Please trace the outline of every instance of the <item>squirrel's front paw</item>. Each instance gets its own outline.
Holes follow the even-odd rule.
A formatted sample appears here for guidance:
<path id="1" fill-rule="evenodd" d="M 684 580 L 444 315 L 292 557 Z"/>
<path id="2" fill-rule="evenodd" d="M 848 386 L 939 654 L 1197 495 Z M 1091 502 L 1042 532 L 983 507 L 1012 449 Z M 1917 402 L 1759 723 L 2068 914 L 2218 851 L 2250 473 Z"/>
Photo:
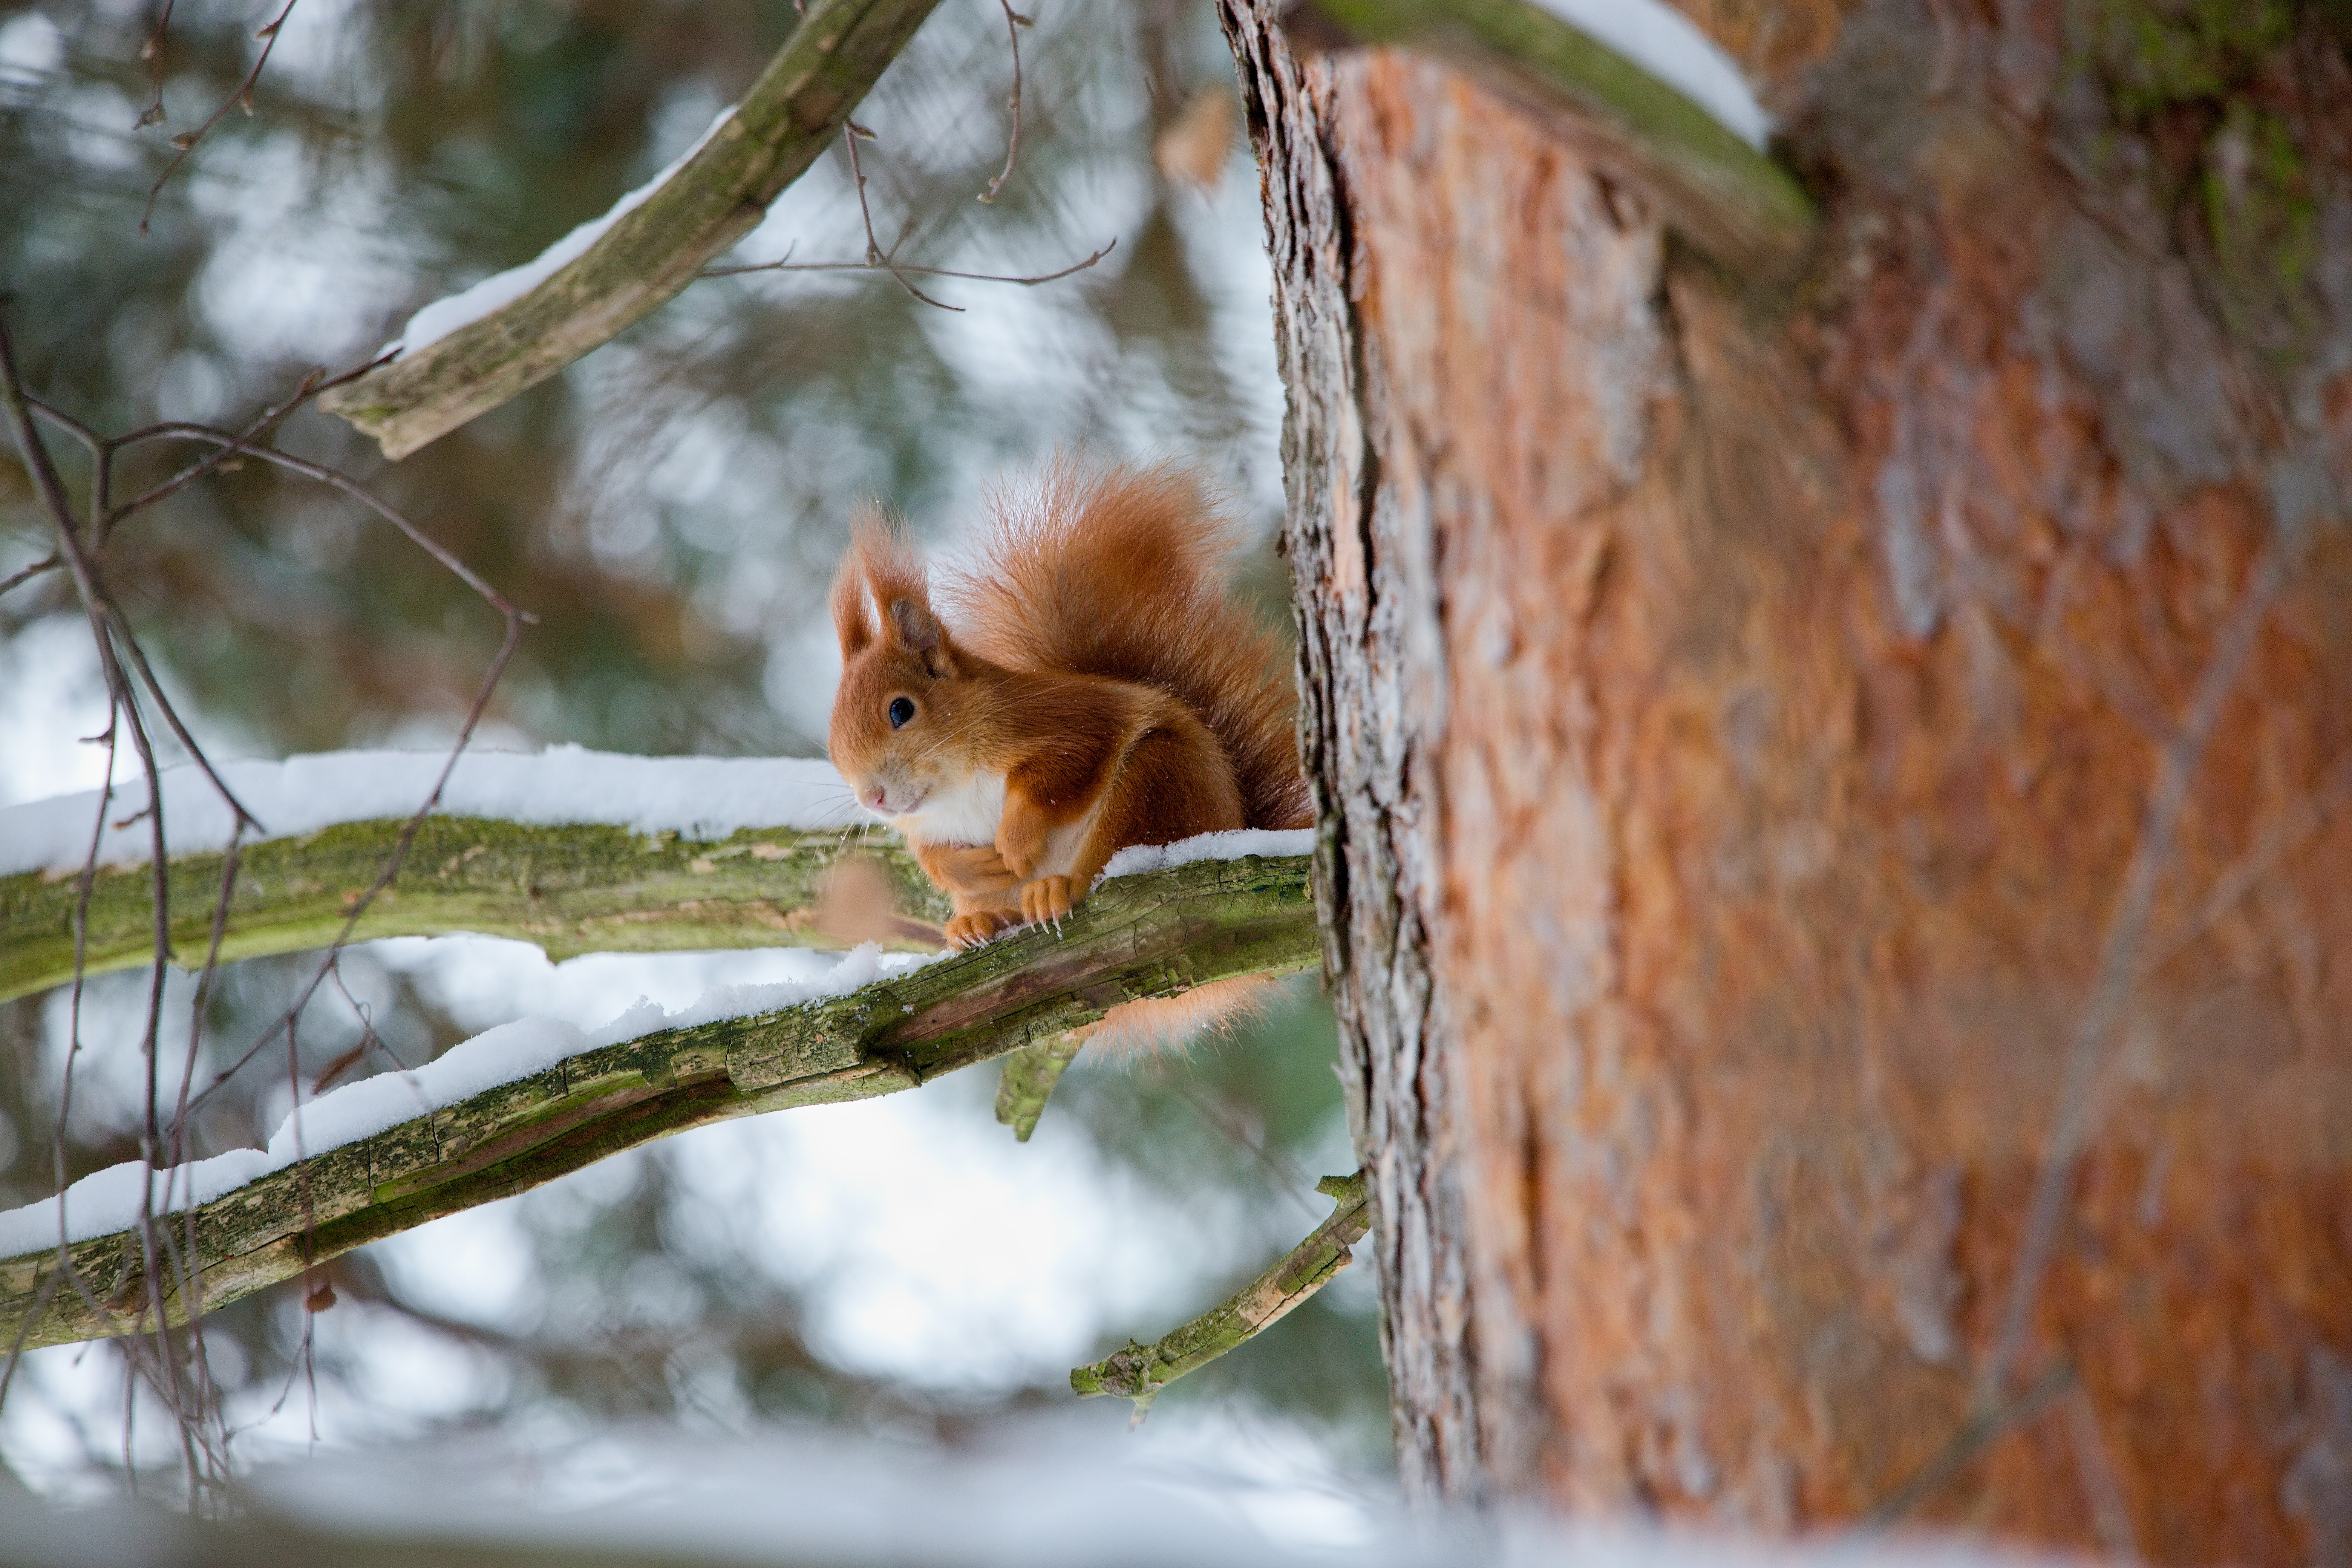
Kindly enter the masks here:
<path id="1" fill-rule="evenodd" d="M 1021 889 L 1022 913 L 1025 922 L 1037 923 L 1057 921 L 1070 913 L 1074 903 L 1071 879 L 1066 876 L 1050 876 L 1024 883 Z"/>
<path id="2" fill-rule="evenodd" d="M 1015 923 L 1009 912 L 985 910 L 955 915 L 945 925 L 943 934 L 949 945 L 960 952 L 987 942 L 1002 929 Z"/>
<path id="3" fill-rule="evenodd" d="M 922 865 L 934 880 L 951 891 L 982 894 L 997 892 L 1015 885 L 1020 878 L 1005 865 L 992 844 L 988 845 L 929 847 L 922 856 Z"/>

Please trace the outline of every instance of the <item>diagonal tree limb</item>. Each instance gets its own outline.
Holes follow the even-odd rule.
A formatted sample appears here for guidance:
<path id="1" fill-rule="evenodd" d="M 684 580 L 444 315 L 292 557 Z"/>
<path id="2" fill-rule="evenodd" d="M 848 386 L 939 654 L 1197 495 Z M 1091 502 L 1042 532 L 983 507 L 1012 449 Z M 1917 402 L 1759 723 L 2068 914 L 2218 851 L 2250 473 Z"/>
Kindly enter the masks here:
<path id="1" fill-rule="evenodd" d="M 1286 1257 L 1220 1305 L 1148 1346 L 1132 1343 L 1102 1361 L 1071 1371 L 1071 1387 L 1080 1397 L 1112 1394 L 1132 1400 L 1138 1422 L 1165 1385 L 1248 1342 L 1316 1293 L 1353 1259 L 1350 1249 L 1370 1228 L 1370 1196 L 1362 1172 L 1347 1177 L 1325 1177 L 1317 1189 L 1336 1200 L 1334 1213 Z"/>
<path id="2" fill-rule="evenodd" d="M 1319 951 L 1306 857 L 1204 861 L 1106 882 L 1055 930 L 1038 927 L 848 994 L 763 1015 L 654 1033 L 595 1050 L 256 1179 L 196 1210 L 187 1278 L 200 1279 L 204 1309 L 209 1310 L 359 1246 L 526 1189 L 659 1136 L 739 1115 L 887 1094 L 1086 1025 L 1117 1004 L 1239 974 L 1295 972 L 1315 963 Z M 47 1345 L 152 1328 L 152 1299 L 174 1323 L 188 1314 L 173 1279 L 149 1284 L 137 1232 L 131 1229 L 73 1243 L 65 1250 L 96 1300 L 61 1295 L 47 1283 L 59 1265 L 58 1248 L 0 1260 L 0 1340 Z M 24 1321 L 46 1295 L 46 1313 L 27 1330 Z"/>
<path id="3" fill-rule="evenodd" d="M 644 835 L 615 826 L 543 826 L 436 814 L 424 820 L 401 873 L 363 912 L 352 939 L 467 932 L 532 941 L 557 960 L 593 951 L 673 951 L 788 945 L 838 949 L 874 940 L 895 951 L 937 951 L 947 903 L 892 835 L 881 830 L 849 839 L 837 831 L 748 828 L 717 843 Z M 331 826 L 308 836 L 252 843 L 239 850 L 240 873 L 223 929 L 220 954 L 228 961 L 323 948 L 335 939 L 359 894 L 377 877 L 408 820 L 388 819 Z M 79 879 L 32 872 L 0 879 L 0 1001 L 68 982 L 74 974 Z M 152 961 L 154 935 L 150 875 L 145 866 L 100 868 L 91 887 L 82 950 L 86 974 L 134 967 Z M 173 857 L 169 865 L 173 942 L 200 952 L 208 941 L 223 856 L 206 853 Z"/>
<path id="4" fill-rule="evenodd" d="M 935 5 L 938 0 L 811 0 L 803 17 L 725 122 L 687 162 L 578 257 L 514 301 L 321 397 L 320 405 L 376 438 L 389 459 L 401 458 L 553 374 L 657 308 L 694 280 L 706 263 L 755 226 L 772 200 L 809 167 Z"/>

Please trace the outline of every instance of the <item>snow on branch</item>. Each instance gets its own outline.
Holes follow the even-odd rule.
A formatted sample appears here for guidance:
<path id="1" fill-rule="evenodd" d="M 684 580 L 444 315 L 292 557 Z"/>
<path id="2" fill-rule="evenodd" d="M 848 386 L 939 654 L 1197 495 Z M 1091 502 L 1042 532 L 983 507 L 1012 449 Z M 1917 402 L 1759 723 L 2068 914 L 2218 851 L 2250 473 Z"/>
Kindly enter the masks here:
<path id="1" fill-rule="evenodd" d="M 239 1151 L 152 1175 L 136 1163 L 88 1178 L 58 1198 L 0 1217 L 0 1342 L 38 1345 L 141 1331 L 158 1300 L 170 1321 L 184 1321 L 192 1298 L 208 1310 L 362 1245 L 532 1186 L 656 1137 L 732 1116 L 891 1093 L 1085 1026 L 1118 1003 L 1241 974 L 1297 972 L 1316 963 L 1320 946 L 1305 857 L 1205 859 L 1105 881 L 1058 929 L 1035 926 L 972 951 L 923 963 L 857 952 L 833 986 L 731 988 L 674 1017 L 645 1004 L 593 1037 L 541 1019 L 501 1026 L 416 1071 L 373 1078 L 310 1101 L 263 1150 Z M 139 1217 L 143 1179 L 175 1245 L 160 1291 L 144 1278 Z"/>
<path id="2" fill-rule="evenodd" d="M 1434 52 L 1523 103 L 1560 114 L 1605 160 L 1658 202 L 1669 225 L 1727 268 L 1769 277 L 1785 274 L 1802 254 L 1816 226 L 1812 206 L 1794 179 L 1763 152 L 1767 119 L 1735 64 L 1699 30 L 1660 0 L 1306 0 L 1306 35 L 1334 28 L 1354 41 L 1407 46 Z"/>
<path id="3" fill-rule="evenodd" d="M 421 311 L 399 358 L 321 398 L 321 404 L 377 439 L 388 458 L 397 459 L 545 379 L 620 332 L 683 289 L 709 261 L 757 225 L 771 202 L 811 165 L 938 0 L 809 0 L 803 16 L 742 100 L 679 163 L 530 265 Z"/>
<path id="4" fill-rule="evenodd" d="M 395 880 L 362 911 L 353 938 L 472 932 L 535 942 L 557 960 L 590 951 L 655 951 L 790 945 L 843 949 L 869 940 L 896 950 L 936 950 L 947 904 L 890 832 L 863 827 L 848 789 L 824 761 L 624 757 L 559 746 L 535 755 L 469 753 L 460 759 Z M 427 753 L 357 752 L 220 765 L 217 772 L 263 826 L 247 830 L 223 927 L 221 958 L 232 960 L 320 948 L 335 942 L 359 892 L 372 885 L 445 759 Z M 100 801 L 92 791 L 0 810 L 0 999 L 29 994 L 71 979 L 79 875 Z M 144 781 L 129 781 L 113 790 L 89 898 L 85 973 L 152 963 L 154 924 Z M 161 791 L 173 827 L 169 880 L 173 941 L 191 959 L 205 951 L 235 815 L 196 768 L 164 773 Z"/>

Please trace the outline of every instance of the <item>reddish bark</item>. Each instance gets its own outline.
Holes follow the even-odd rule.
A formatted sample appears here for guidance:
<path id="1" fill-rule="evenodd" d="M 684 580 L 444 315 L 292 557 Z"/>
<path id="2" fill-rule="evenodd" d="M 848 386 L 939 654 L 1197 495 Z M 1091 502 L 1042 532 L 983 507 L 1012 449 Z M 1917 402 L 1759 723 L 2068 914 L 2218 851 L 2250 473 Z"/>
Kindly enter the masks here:
<path id="1" fill-rule="evenodd" d="M 1435 64 L 1374 51 L 1297 60 L 1262 7 L 1224 0 L 1266 184 L 1286 376 L 1308 755 L 1333 842 L 1322 868 L 1330 960 L 1374 1191 L 1401 1450 L 1410 1481 L 1445 1497 L 1518 1495 L 1790 1529 L 1895 1509 L 1909 1517 L 2182 1561 L 2342 1561 L 2352 1545 L 2352 78 L 2341 42 L 2308 16 L 2219 50 L 2210 90 L 2167 100 L 2089 10 L 1755 6 L 1699 16 L 1757 68 L 1825 215 L 1825 236 L 1794 291 L 1753 298 L 1669 237 L 1641 195 L 1567 134 Z"/>

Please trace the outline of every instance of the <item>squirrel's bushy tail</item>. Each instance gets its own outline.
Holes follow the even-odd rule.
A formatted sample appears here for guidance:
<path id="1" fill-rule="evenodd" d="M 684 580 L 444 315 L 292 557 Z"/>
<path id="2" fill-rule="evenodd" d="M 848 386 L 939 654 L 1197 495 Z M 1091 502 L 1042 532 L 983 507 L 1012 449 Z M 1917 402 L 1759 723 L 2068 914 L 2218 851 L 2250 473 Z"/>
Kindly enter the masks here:
<path id="1" fill-rule="evenodd" d="M 1089 469 L 1063 460 L 1030 487 L 996 496 L 992 528 L 975 562 L 940 584 L 961 641 L 987 659 L 1013 668 L 1096 675 L 1159 687 L 1189 705 L 1218 738 L 1233 764 L 1252 828 L 1311 826 L 1312 814 L 1296 749 L 1293 684 L 1277 639 L 1227 592 L 1223 565 L 1235 546 L 1234 530 L 1195 477 L 1176 466 Z"/>

